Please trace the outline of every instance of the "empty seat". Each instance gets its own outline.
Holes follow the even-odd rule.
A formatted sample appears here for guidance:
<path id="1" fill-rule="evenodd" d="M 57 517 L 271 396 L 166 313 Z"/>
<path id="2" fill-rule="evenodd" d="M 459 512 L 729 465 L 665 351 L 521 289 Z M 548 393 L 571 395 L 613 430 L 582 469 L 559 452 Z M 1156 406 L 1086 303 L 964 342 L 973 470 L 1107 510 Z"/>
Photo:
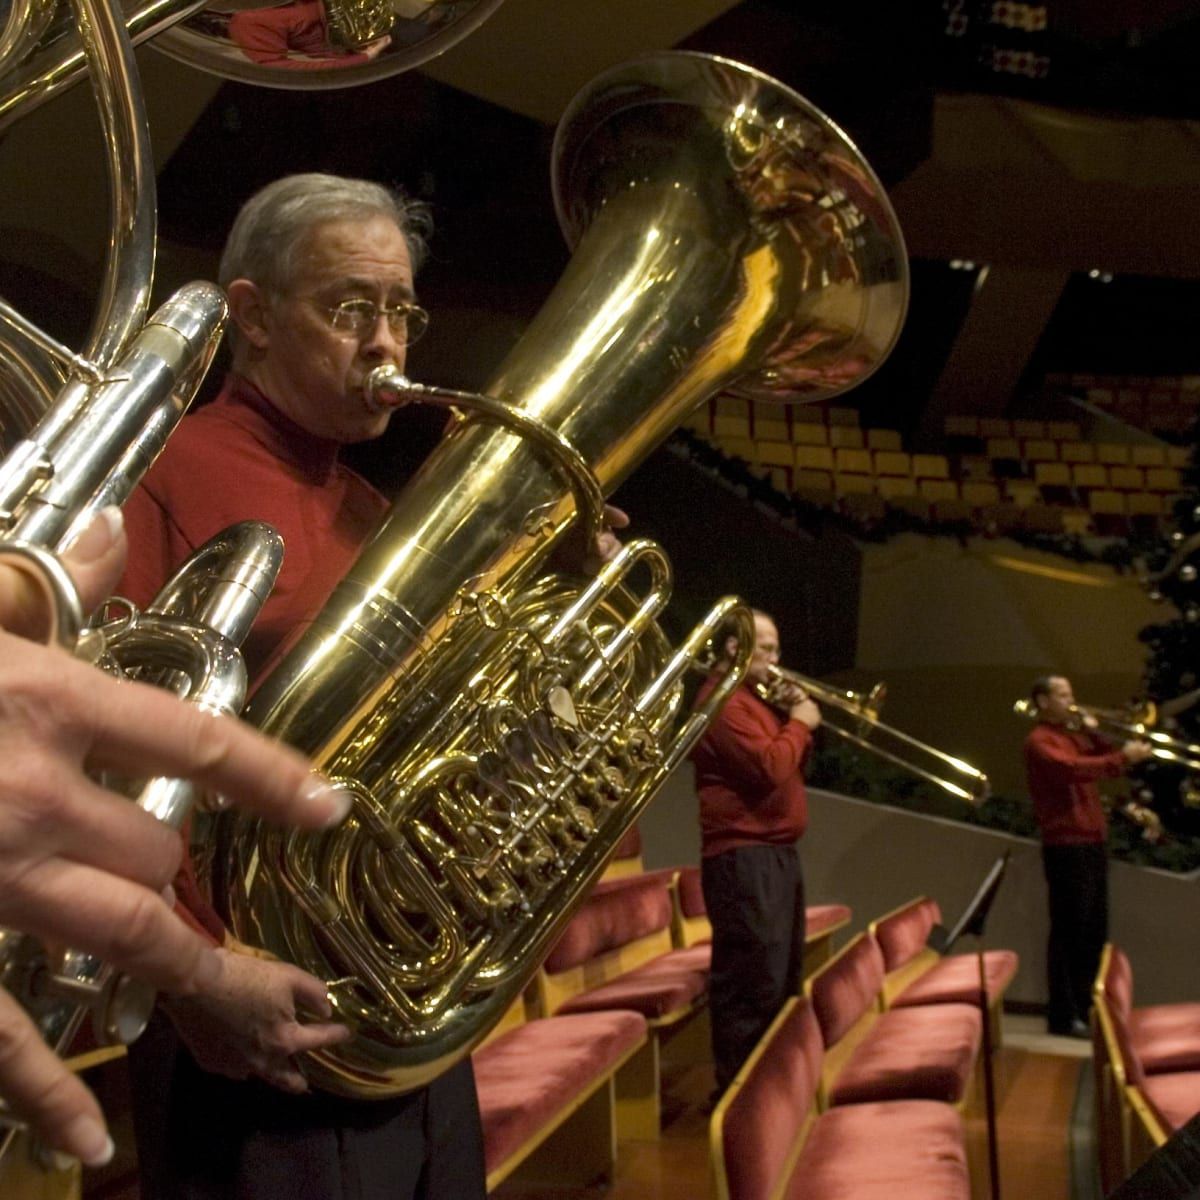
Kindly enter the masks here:
<path id="1" fill-rule="evenodd" d="M 964 503 L 976 508 L 998 504 L 1000 500 L 1000 491 L 997 484 L 989 482 L 964 481 L 961 485 L 961 498 Z"/>
<path id="2" fill-rule="evenodd" d="M 1081 429 L 1078 423 L 1067 421 L 1048 421 L 1047 426 L 1047 436 L 1063 441 L 1079 442 L 1081 436 Z"/>
<path id="3" fill-rule="evenodd" d="M 925 499 L 932 502 L 949 501 L 957 501 L 959 497 L 958 485 L 955 481 L 946 479 L 920 479 L 918 483 L 918 493 Z"/>
<path id="4" fill-rule="evenodd" d="M 876 479 L 876 491 L 880 496 L 889 501 L 895 498 L 904 497 L 912 497 L 917 495 L 917 482 L 910 476 L 881 476 Z"/>
<path id="5" fill-rule="evenodd" d="M 1071 479 L 1075 486 L 1081 488 L 1107 488 L 1109 483 L 1107 467 L 1101 464 L 1093 463 L 1074 463 L 1071 468 Z"/>
<path id="6" fill-rule="evenodd" d="M 886 451 L 900 451 L 902 447 L 902 441 L 899 431 L 888 429 L 868 429 L 866 435 L 868 448 L 873 450 Z"/>
<path id="7" fill-rule="evenodd" d="M 1109 471 L 1109 479 L 1110 485 L 1113 489 L 1129 491 L 1141 491 L 1145 485 L 1145 476 L 1142 468 L 1130 466 L 1112 465 Z"/>
<path id="8" fill-rule="evenodd" d="M 1157 467 L 1166 465 L 1166 448 L 1161 445 L 1136 445 L 1131 448 L 1131 465 L 1145 467 Z"/>
<path id="9" fill-rule="evenodd" d="M 834 480 L 834 490 L 836 495 L 840 497 L 852 494 L 873 494 L 875 490 L 875 480 L 873 476 L 853 473 L 835 473 Z"/>
<path id="10" fill-rule="evenodd" d="M 1007 419 L 982 417 L 979 421 L 979 435 L 986 438 L 1011 438 L 1013 434 L 1012 425 Z"/>
<path id="11" fill-rule="evenodd" d="M 909 454 L 896 450 L 876 450 L 873 456 L 874 471 L 877 475 L 898 476 L 909 476 L 911 472 L 911 459 Z"/>
<path id="12" fill-rule="evenodd" d="M 1124 515 L 1127 511 L 1126 496 L 1122 493 L 1110 490 L 1098 489 L 1090 492 L 1088 498 L 1088 505 L 1091 512 L 1098 514 L 1107 514 Z"/>
<path id="13" fill-rule="evenodd" d="M 862 449 L 865 443 L 863 431 L 856 426 L 831 426 L 829 428 L 829 441 L 833 447 Z"/>
<path id="14" fill-rule="evenodd" d="M 832 427 L 836 426 L 857 428 L 859 424 L 859 415 L 856 409 L 841 407 L 830 407 L 827 412 L 827 423 Z"/>
<path id="15" fill-rule="evenodd" d="M 794 448 L 789 442 L 781 441 L 756 440 L 756 461 L 765 466 L 777 466 L 790 467 L 794 465 Z"/>
<path id="16" fill-rule="evenodd" d="M 1095 447 L 1092 443 L 1064 441 L 1059 443 L 1059 457 L 1060 461 L 1071 463 L 1093 463 L 1095 459 Z"/>
<path id="17" fill-rule="evenodd" d="M 798 445 L 827 445 L 829 440 L 829 431 L 825 425 L 812 422 L 794 422 L 791 431 L 791 440 Z"/>
<path id="18" fill-rule="evenodd" d="M 1027 439 L 1023 442 L 1022 451 L 1022 457 L 1028 462 L 1045 462 L 1058 460 L 1058 443 L 1048 439 Z"/>
<path id="19" fill-rule="evenodd" d="M 912 459 L 912 472 L 914 477 L 918 479 L 949 479 L 949 465 L 948 460 L 944 455 L 928 454 L 913 454 Z"/>
<path id="20" fill-rule="evenodd" d="M 1014 436 L 1023 439 L 1046 439 L 1048 435 L 1045 422 L 1039 420 L 1015 419 L 1011 422 Z"/>
<path id="21" fill-rule="evenodd" d="M 799 445 L 794 448 L 794 464 L 796 468 L 804 470 L 816 470 L 833 472 L 834 467 L 834 454 L 831 448 L 827 446 L 813 446 Z"/>
<path id="22" fill-rule="evenodd" d="M 1181 446 L 1167 446 L 1167 465 L 1179 468 L 1185 468 L 1189 463 L 1191 451 L 1189 447 Z"/>
<path id="23" fill-rule="evenodd" d="M 1145 475 L 1145 487 L 1149 492 L 1171 493 L 1179 491 L 1182 486 L 1181 472 L 1177 467 L 1147 467 Z"/>
<path id="24" fill-rule="evenodd" d="M 991 460 L 984 455 L 964 454 L 959 457 L 958 464 L 958 477 L 962 480 L 972 480 L 984 482 L 994 482 Z"/>
<path id="25" fill-rule="evenodd" d="M 1033 481 L 1022 479 L 1010 479 L 1005 481 L 1005 491 L 1008 498 L 1011 502 L 1021 507 L 1025 507 L 1040 500 L 1040 491 L 1038 487 Z"/>
<path id="26" fill-rule="evenodd" d="M 995 437 L 988 439 L 986 445 L 986 455 L 992 459 L 1020 459 L 1021 455 L 1020 444 L 1017 439 L 1010 437 L 1003 438 Z"/>
<path id="27" fill-rule="evenodd" d="M 869 450 L 840 447 L 835 450 L 834 459 L 834 468 L 836 472 L 868 475 L 872 474 L 872 456 Z"/>
<path id="28" fill-rule="evenodd" d="M 755 440 L 789 441 L 789 429 L 786 408 L 761 401 L 754 401 L 752 410 L 754 434 Z"/>
<path id="29" fill-rule="evenodd" d="M 750 421 L 748 417 L 724 416 L 718 413 L 713 419 L 712 428 L 715 436 L 722 439 L 729 438 L 749 439 L 751 435 Z"/>
<path id="30" fill-rule="evenodd" d="M 1072 473 L 1071 468 L 1068 464 L 1056 462 L 1040 462 L 1035 464 L 1034 471 L 1034 481 L 1040 487 L 1070 487 L 1072 483 Z"/>
<path id="31" fill-rule="evenodd" d="M 1130 457 L 1130 449 L 1128 445 L 1123 443 L 1098 443 L 1096 447 L 1096 458 L 1098 462 L 1114 465 L 1127 465 Z"/>
<path id="32" fill-rule="evenodd" d="M 833 499 L 833 477 L 831 471 L 797 468 L 793 473 L 793 492 L 798 498 L 818 504 L 823 504 Z"/>
<path id="33" fill-rule="evenodd" d="M 1164 515 L 1166 511 L 1166 504 L 1162 495 L 1149 492 L 1133 492 L 1126 495 L 1118 493 L 1112 494 L 1122 496 L 1126 504 L 1129 515 L 1150 515 L 1157 516 Z"/>

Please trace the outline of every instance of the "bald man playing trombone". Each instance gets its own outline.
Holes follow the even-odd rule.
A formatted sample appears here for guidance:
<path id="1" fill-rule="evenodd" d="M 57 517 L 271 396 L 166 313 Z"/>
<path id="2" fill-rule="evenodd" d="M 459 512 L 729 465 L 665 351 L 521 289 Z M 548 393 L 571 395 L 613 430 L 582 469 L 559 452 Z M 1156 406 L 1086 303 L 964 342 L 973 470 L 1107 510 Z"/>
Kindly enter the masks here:
<path id="1" fill-rule="evenodd" d="M 771 668 L 779 662 L 779 635 L 770 615 L 754 610 L 755 646 L 746 678 L 692 752 L 700 814 L 703 893 L 712 929 L 710 997 L 717 1094 L 723 1092 L 785 1001 L 800 983 L 805 930 L 804 886 L 797 844 L 807 825 L 807 800 L 802 771 L 822 716 L 816 704 L 792 683 L 772 684 Z M 721 638 L 721 657 L 697 696 L 701 705 L 733 663 L 739 645 L 733 634 Z M 770 705 L 755 690 L 772 686 Z"/>

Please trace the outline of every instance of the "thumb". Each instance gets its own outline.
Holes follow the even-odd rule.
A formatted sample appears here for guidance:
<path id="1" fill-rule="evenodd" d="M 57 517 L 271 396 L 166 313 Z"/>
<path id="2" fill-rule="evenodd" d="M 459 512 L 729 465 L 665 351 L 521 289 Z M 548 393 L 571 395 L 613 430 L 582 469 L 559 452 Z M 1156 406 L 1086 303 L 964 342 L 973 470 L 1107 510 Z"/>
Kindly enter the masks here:
<path id="1" fill-rule="evenodd" d="M 115 506 L 109 506 L 94 514 L 90 521 L 74 536 L 62 553 L 63 562 L 70 573 L 79 591 L 83 610 L 89 612 L 101 603 L 117 585 L 125 566 L 127 543 L 121 510 Z"/>

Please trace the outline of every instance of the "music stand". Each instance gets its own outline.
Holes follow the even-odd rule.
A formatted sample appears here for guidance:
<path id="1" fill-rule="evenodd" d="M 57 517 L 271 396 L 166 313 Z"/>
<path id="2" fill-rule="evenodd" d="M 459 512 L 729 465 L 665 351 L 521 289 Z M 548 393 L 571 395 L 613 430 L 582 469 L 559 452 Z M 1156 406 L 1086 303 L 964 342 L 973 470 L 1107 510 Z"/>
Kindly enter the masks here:
<path id="1" fill-rule="evenodd" d="M 979 1005 L 981 1009 L 990 1191 L 992 1200 L 1000 1200 L 1000 1187 L 997 1148 L 995 1098 L 992 1056 L 993 1052 L 983 942 L 985 924 L 1005 874 L 1012 852 L 1009 848 L 994 862 L 950 932 L 937 925 L 930 931 L 926 945 L 941 955 L 946 955 L 962 936 L 973 936 L 976 940 L 979 987 Z"/>

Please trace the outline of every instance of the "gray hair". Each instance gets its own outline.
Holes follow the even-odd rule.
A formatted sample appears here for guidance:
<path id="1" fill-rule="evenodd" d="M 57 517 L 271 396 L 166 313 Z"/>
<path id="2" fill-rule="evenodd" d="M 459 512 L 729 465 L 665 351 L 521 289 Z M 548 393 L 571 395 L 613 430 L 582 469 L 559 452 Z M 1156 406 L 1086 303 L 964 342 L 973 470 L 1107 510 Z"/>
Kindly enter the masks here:
<path id="1" fill-rule="evenodd" d="M 295 275 L 299 250 L 308 232 L 321 224 L 381 216 L 395 223 L 407 241 L 414 273 L 424 257 L 431 222 L 428 205 L 375 182 L 320 173 L 288 175 L 262 188 L 243 205 L 229 233 L 219 266 L 218 281 L 223 287 L 239 277 L 252 280 L 273 297 L 285 292 Z"/>

